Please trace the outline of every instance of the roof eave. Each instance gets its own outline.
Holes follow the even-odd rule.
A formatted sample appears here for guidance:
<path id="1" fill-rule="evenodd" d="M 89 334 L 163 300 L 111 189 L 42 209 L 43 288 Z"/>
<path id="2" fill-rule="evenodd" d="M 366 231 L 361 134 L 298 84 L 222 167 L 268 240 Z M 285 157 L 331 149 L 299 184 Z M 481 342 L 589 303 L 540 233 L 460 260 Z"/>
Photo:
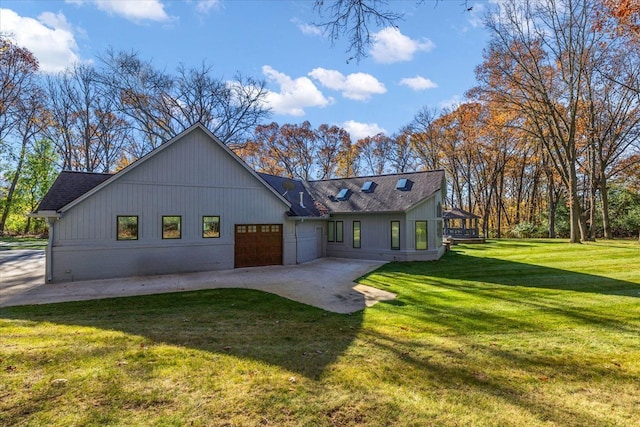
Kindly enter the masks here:
<path id="1" fill-rule="evenodd" d="M 330 218 L 330 215 L 324 215 L 320 216 L 290 216 L 286 217 L 289 219 L 296 220 L 326 220 Z"/>
<path id="2" fill-rule="evenodd" d="M 53 210 L 44 210 L 40 211 L 36 211 L 29 214 L 27 216 L 31 218 L 58 218 L 58 220 L 62 216 L 60 212 Z"/>
<path id="3" fill-rule="evenodd" d="M 403 214 L 407 212 L 408 211 L 402 210 L 395 210 L 375 211 L 362 210 L 358 211 L 332 211 L 331 210 L 330 215 L 340 214 L 338 215 L 359 215 L 364 214 L 368 215 L 375 214 Z"/>

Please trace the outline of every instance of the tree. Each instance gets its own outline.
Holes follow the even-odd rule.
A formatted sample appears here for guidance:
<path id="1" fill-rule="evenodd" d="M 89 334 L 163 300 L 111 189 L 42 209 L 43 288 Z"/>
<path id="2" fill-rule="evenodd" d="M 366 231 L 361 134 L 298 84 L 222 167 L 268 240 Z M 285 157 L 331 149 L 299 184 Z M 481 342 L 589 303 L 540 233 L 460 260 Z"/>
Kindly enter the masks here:
<path id="1" fill-rule="evenodd" d="M 317 153 L 318 179 L 325 179 L 334 178 L 339 165 L 340 157 L 344 146 L 350 145 L 351 140 L 347 131 L 334 125 L 330 126 L 323 124 L 318 127 L 316 133 Z"/>
<path id="2" fill-rule="evenodd" d="M 20 119 L 21 107 L 35 85 L 35 77 L 39 67 L 36 57 L 27 49 L 17 46 L 7 37 L 0 35 L 0 146 L 6 144 L 6 136 L 16 125 Z"/>
<path id="3" fill-rule="evenodd" d="M 19 195 L 25 206 L 24 215 L 34 211 L 53 183 L 57 175 L 57 155 L 55 146 L 50 140 L 44 139 L 39 139 L 34 142 L 25 159 L 21 177 L 18 183 L 18 189 Z M 27 216 L 26 223 L 23 232 L 26 234 L 30 232 L 33 226 L 31 217 Z M 44 222 L 40 219 L 39 226 L 36 230 L 37 232 L 44 231 L 45 227 Z"/>
<path id="4" fill-rule="evenodd" d="M 314 7 L 322 20 L 318 25 L 325 30 L 333 44 L 343 35 L 348 39 L 349 47 L 347 51 L 354 55 L 350 58 L 358 61 L 367 55 L 366 49 L 371 45 L 373 28 L 397 27 L 404 14 L 395 10 L 395 2 L 387 0 L 315 0 Z M 471 11 L 473 7 L 468 7 L 468 0 L 461 0 L 461 10 Z M 422 4 L 426 0 L 417 0 L 416 4 Z M 435 0 L 436 5 L 439 0 Z"/>
<path id="5" fill-rule="evenodd" d="M 441 134 L 438 127 L 435 125 L 435 121 L 438 116 L 438 110 L 431 108 L 425 107 L 419 111 L 409 125 L 411 142 L 413 150 L 423 169 L 428 170 L 440 169 L 443 155 L 440 145 Z"/>
<path id="6" fill-rule="evenodd" d="M 393 137 L 393 145 L 390 156 L 391 169 L 396 173 L 403 173 L 416 170 L 416 158 L 411 140 L 411 129 L 409 126 L 405 126 L 398 134 Z"/>
<path id="7" fill-rule="evenodd" d="M 10 179 L 10 185 L 5 198 L 2 215 L 0 218 L 0 235 L 4 235 L 6 223 L 8 217 L 11 210 L 18 182 L 20 178 L 27 153 L 28 145 L 33 142 L 34 137 L 42 130 L 43 126 L 44 109 L 41 101 L 44 97 L 44 93 L 37 88 L 32 88 L 29 92 L 29 96 L 22 96 L 21 102 L 18 108 L 18 121 L 16 125 L 16 130 L 21 142 L 18 152 L 15 156 L 15 168 Z"/>
<path id="8" fill-rule="evenodd" d="M 544 146 L 567 191 L 571 223 L 570 242 L 576 243 L 587 238 L 579 193 L 577 136 L 580 105 L 584 97 L 584 76 L 591 71 L 589 58 L 599 38 L 593 30 L 593 2 L 589 0 L 543 0 L 535 2 L 512 0 L 505 0 L 501 5 L 501 13 L 489 17 L 486 24 L 492 33 L 484 64 L 477 69 L 477 77 L 481 84 L 481 92 L 519 112 L 522 116 L 527 118 L 525 130 Z"/>
<path id="9" fill-rule="evenodd" d="M 393 140 L 382 133 L 380 133 L 372 137 L 368 137 L 358 140 L 357 145 L 359 154 L 362 161 L 367 169 L 365 173 L 373 175 L 381 175 L 389 172 L 389 167 L 393 146 Z"/>
<path id="10" fill-rule="evenodd" d="M 358 175 L 360 170 L 360 152 L 357 144 L 353 144 L 350 137 L 342 139 L 338 154 L 336 169 L 336 177 L 343 178 L 354 177 Z"/>
<path id="11" fill-rule="evenodd" d="M 371 26 L 379 27 L 394 26 L 402 18 L 401 14 L 388 8 L 388 0 L 335 0 L 331 1 L 315 0 L 315 8 L 321 18 L 327 17 L 327 20 L 319 24 L 328 33 L 330 40 L 335 43 L 344 33 L 350 42 L 348 51 L 353 52 L 355 58 L 359 60 L 366 56 L 366 49 L 371 43 Z"/>
<path id="12" fill-rule="evenodd" d="M 266 92 L 264 81 L 237 75 L 234 80 L 226 81 L 211 76 L 212 69 L 204 65 L 198 68 L 188 68 L 179 66 L 175 75 L 157 70 L 150 61 L 143 61 L 136 52 L 117 52 L 110 50 L 101 58 L 100 81 L 117 103 L 119 112 L 128 118 L 143 139 L 136 155 L 143 155 L 163 142 L 175 136 L 197 122 L 202 123 L 224 142 L 237 145 L 246 139 L 257 124 L 270 114 L 265 102 Z"/>

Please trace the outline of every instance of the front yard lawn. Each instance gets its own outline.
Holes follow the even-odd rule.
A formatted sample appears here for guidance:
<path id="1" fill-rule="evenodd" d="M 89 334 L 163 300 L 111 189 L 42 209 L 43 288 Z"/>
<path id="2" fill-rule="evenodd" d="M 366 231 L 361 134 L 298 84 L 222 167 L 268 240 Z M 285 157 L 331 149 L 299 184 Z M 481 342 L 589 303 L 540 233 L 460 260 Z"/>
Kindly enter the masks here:
<path id="1" fill-rule="evenodd" d="M 0 238 L 0 250 L 9 250 L 32 249 L 46 249 L 48 242 L 47 238 L 33 237 L 11 237 L 5 236 Z"/>
<path id="2" fill-rule="evenodd" d="M 330 313 L 267 294 L 246 290 L 216 290 L 0 309 L 0 425 L 235 426 L 348 426 L 352 425 L 445 426 L 640 426 L 640 246 L 636 242 L 616 241 L 574 245 L 552 240 L 502 240 L 480 245 L 455 246 L 439 263 L 391 263 L 360 279 L 361 283 L 398 293 L 397 299 L 348 316 Z"/>

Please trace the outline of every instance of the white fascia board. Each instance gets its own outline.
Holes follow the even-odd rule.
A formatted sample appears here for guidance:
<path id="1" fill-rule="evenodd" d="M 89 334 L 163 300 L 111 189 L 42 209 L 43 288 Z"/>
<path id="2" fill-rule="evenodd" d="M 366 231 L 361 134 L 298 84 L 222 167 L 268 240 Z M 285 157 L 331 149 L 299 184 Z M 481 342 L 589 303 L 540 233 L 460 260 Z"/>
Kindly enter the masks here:
<path id="1" fill-rule="evenodd" d="M 39 211 L 33 212 L 27 215 L 28 217 L 33 218 L 61 218 L 62 214 L 54 210 L 42 210 L 44 211 Z"/>

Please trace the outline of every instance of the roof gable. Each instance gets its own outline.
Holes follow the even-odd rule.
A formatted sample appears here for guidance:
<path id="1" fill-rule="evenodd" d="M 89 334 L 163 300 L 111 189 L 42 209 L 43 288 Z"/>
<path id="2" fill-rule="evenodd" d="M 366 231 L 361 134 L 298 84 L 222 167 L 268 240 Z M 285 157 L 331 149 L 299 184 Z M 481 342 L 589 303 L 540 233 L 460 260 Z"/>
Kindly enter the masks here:
<path id="1" fill-rule="evenodd" d="M 54 210 L 63 212 L 73 207 L 110 184 L 131 172 L 167 149 L 190 133 L 199 130 L 205 132 L 212 142 L 219 147 L 281 201 L 289 208 L 291 203 L 279 193 L 223 143 L 208 130 L 202 123 L 197 123 L 178 135 L 155 149 L 149 153 L 115 174 L 111 175 L 105 174 L 105 178 L 97 183 L 98 179 L 92 180 L 91 178 L 81 177 L 81 175 L 93 175 L 79 172 L 77 177 L 63 179 L 55 192 L 69 193 L 69 197 L 64 198 L 60 197 L 55 198 L 56 201 L 66 201 L 63 205 L 53 208 L 53 204 L 47 206 L 52 209 L 44 209 L 40 206 L 37 211 L 50 210 Z M 82 185 L 77 183 L 86 179 L 94 185 Z M 78 187 L 77 191 L 71 191 L 66 187 Z M 54 189 L 55 184 L 49 192 Z M 79 190 L 84 189 L 83 193 Z M 49 196 L 48 192 L 45 199 Z"/>

